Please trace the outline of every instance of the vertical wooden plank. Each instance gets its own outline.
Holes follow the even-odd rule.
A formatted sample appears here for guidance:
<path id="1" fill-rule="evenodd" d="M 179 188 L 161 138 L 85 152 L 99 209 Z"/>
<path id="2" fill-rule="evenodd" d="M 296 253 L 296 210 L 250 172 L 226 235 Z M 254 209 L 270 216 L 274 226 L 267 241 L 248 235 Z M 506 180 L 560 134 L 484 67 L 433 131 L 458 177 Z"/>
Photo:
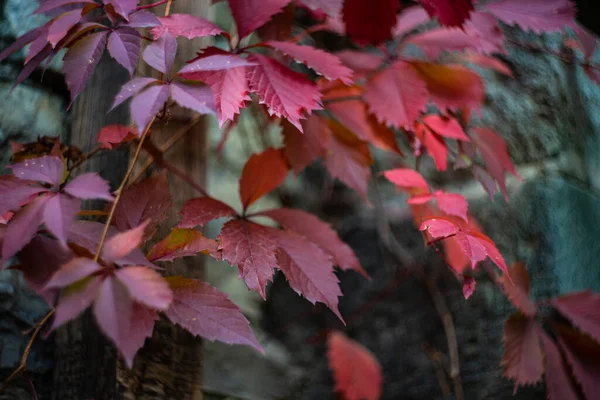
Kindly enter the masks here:
<path id="1" fill-rule="evenodd" d="M 120 362 L 118 371 L 119 399 L 161 399 L 198 400 L 202 399 L 202 340 L 190 334 L 179 326 L 175 326 L 163 317 L 155 326 L 154 334 L 137 354 L 133 369 L 129 370 Z M 206 181 L 206 158 L 208 131 L 207 118 L 202 118 L 186 134 L 165 156 L 168 161 L 184 171 L 198 183 L 204 185 Z M 196 191 L 174 176 L 170 175 L 169 180 L 174 205 L 158 232 L 157 237 L 165 237 L 178 220 L 178 212 L 186 200 L 199 195 Z M 153 129 L 151 141 L 159 145 L 188 124 L 194 114 L 180 109 L 174 109 L 170 117 L 157 123 Z M 197 257 L 177 261 L 167 266 L 167 275 L 178 275 L 199 279 L 203 279 L 203 261 Z M 177 0 L 172 3 L 172 13 L 185 13 L 209 18 L 211 0 Z M 203 41 L 180 39 L 176 67 L 180 66 L 187 60 L 191 59 L 201 47 Z M 156 13 L 161 15 L 164 10 L 158 9 Z M 141 75 L 150 75 L 146 67 L 145 72 Z"/>
<path id="2" fill-rule="evenodd" d="M 79 400 L 86 399 L 103 400 L 114 399 L 116 391 L 116 351 L 110 342 L 100 333 L 90 312 L 87 312 L 75 320 L 57 330 L 55 338 L 55 360 L 53 400 Z M 70 139 L 70 143 L 86 151 L 96 146 L 96 135 L 103 125 L 113 123 L 128 123 L 128 109 L 122 107 L 107 114 L 114 98 L 121 85 L 128 80 L 128 73 L 105 54 L 89 82 L 74 104 L 72 128 Z M 126 151 L 112 151 L 95 158 L 84 164 L 79 172 L 94 171 L 110 181 L 113 189 L 118 185 L 127 167 L 128 156 Z"/>

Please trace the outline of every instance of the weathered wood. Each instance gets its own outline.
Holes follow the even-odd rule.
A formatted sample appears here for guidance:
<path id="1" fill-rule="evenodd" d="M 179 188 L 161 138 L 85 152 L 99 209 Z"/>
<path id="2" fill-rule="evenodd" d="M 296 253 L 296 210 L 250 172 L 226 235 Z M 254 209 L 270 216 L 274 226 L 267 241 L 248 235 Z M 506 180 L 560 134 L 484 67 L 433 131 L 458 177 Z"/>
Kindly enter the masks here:
<path id="1" fill-rule="evenodd" d="M 179 326 L 175 326 L 164 318 L 157 322 L 152 338 L 146 341 L 144 348 L 137 354 L 133 369 L 129 370 L 120 363 L 118 371 L 119 398 L 128 399 L 165 399 L 198 400 L 203 398 L 202 389 L 202 340 L 190 334 Z M 205 118 L 201 118 L 166 155 L 166 160 L 186 173 L 201 185 L 205 185 L 207 138 L 208 126 Z M 174 205 L 163 222 L 156 237 L 165 237 L 178 220 L 178 212 L 186 200 L 200 194 L 173 175 L 168 175 Z M 153 129 L 151 140 L 158 145 L 186 127 L 194 114 L 180 109 L 174 109 L 170 116 L 157 123 Z M 175 261 L 167 266 L 167 275 L 179 275 L 199 279 L 203 278 L 203 262 L 199 257 Z M 198 16 L 208 17 L 210 10 L 210 0 L 178 0 L 172 4 L 172 13 L 187 13 Z M 178 40 L 179 47 L 176 64 L 181 65 L 185 61 L 192 58 L 201 47 L 198 41 L 183 40 Z M 141 75 L 149 75 L 147 67 L 141 66 Z M 163 13 L 160 8 L 156 14 Z"/>
<path id="2" fill-rule="evenodd" d="M 88 312 L 57 331 L 55 342 L 55 362 L 53 398 L 57 400 L 114 399 L 116 387 L 116 350 L 99 331 L 91 314 Z M 96 145 L 96 135 L 103 125 L 113 123 L 128 123 L 128 112 L 125 106 L 107 114 L 115 95 L 120 87 L 128 78 L 127 72 L 106 55 L 102 59 L 84 91 L 80 95 L 74 105 L 70 143 L 87 151 Z M 80 172 L 87 171 L 99 172 L 101 176 L 110 181 L 114 188 L 118 185 L 127 167 L 128 157 L 126 151 L 110 151 L 82 165 Z"/>

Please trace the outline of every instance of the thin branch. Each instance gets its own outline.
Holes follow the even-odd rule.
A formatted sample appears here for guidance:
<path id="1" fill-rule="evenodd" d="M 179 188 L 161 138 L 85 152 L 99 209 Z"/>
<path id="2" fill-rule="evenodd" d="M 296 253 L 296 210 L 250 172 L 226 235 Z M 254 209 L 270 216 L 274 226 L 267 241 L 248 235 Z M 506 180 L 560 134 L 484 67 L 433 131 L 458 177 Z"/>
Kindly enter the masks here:
<path id="1" fill-rule="evenodd" d="M 160 0 L 160 1 L 153 3 L 145 5 L 139 6 L 136 9 L 136 11 L 153 8 L 170 2 L 172 0 Z"/>
<path id="2" fill-rule="evenodd" d="M 460 371 L 460 366 L 457 340 L 455 328 L 452 315 L 440 290 L 435 279 L 430 277 L 425 277 L 425 284 L 432 298 L 436 310 L 443 324 L 447 340 L 450 363 L 450 376 L 454 384 L 454 392 L 457 400 L 464 400 L 464 393 L 461 380 Z"/>
<path id="3" fill-rule="evenodd" d="M 173 0 L 167 0 L 167 3 L 164 15 L 166 17 L 168 17 L 170 14 Z"/>
<path id="4" fill-rule="evenodd" d="M 173 165 L 163 160 L 160 165 L 177 176 L 189 185 L 198 191 L 201 195 L 206 197 L 210 197 L 206 190 L 199 184 L 194 181 L 190 176 Z"/>
<path id="5" fill-rule="evenodd" d="M 429 344 L 424 342 L 423 348 L 432 362 L 442 393 L 445 398 L 449 398 L 451 395 L 451 390 L 443 368 L 442 357 L 441 352 Z"/>
<path id="6" fill-rule="evenodd" d="M 97 146 L 87 153 L 78 161 L 74 164 L 72 165 L 70 169 L 73 170 L 81 165 L 93 157 L 100 151 L 102 150 L 102 146 Z"/>
<path id="7" fill-rule="evenodd" d="M 113 218 L 118 204 L 121 198 L 124 189 L 132 173 L 141 152 L 142 146 L 149 132 L 152 125 L 156 119 L 155 115 L 145 128 L 140 139 L 133 158 L 123 179 L 119 187 L 116 192 L 116 197 L 111 208 L 106 222 L 104 228 L 97 250 L 94 256 L 93 260 L 97 262 L 98 260 L 105 241 Z"/>
<path id="8" fill-rule="evenodd" d="M 341 97 L 337 97 L 325 99 L 322 103 L 325 105 L 335 103 L 350 101 L 362 100 L 362 96 L 343 96 Z"/>

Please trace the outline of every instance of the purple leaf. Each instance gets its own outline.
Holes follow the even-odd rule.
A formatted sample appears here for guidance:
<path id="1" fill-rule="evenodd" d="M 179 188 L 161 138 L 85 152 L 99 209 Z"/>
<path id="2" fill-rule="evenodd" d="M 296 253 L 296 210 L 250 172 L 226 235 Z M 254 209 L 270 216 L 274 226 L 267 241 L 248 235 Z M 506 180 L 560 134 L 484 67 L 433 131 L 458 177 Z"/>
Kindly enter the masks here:
<path id="1" fill-rule="evenodd" d="M 139 247 L 141 245 L 145 227 L 148 225 L 149 221 L 146 221 L 135 228 L 127 231 L 118 233 L 106 241 L 102 249 L 101 256 L 102 259 L 107 262 L 112 262 L 123 258 Z"/>
<path id="2" fill-rule="evenodd" d="M 216 107 L 213 93 L 209 86 L 200 85 L 195 86 L 179 83 L 173 83 L 170 85 L 171 89 L 171 98 L 181 106 L 195 111 L 201 114 L 216 114 Z"/>
<path id="3" fill-rule="evenodd" d="M 140 10 L 135 12 L 134 12 L 129 15 L 129 22 L 125 25 L 134 28 L 138 28 L 153 27 L 160 26 L 161 22 L 155 14 L 149 11 L 145 10 Z"/>
<path id="4" fill-rule="evenodd" d="M 20 179 L 38 181 L 50 184 L 54 186 L 59 186 L 63 179 L 64 169 L 64 165 L 60 158 L 52 156 L 46 156 L 37 158 L 28 159 L 20 163 L 14 164 L 9 166 L 16 177 Z"/>
<path id="5" fill-rule="evenodd" d="M 68 195 L 62 194 L 57 194 L 50 197 L 45 206 L 44 210 L 43 219 L 47 229 L 57 238 L 62 245 L 66 247 L 66 242 L 69 229 L 80 209 L 80 205 L 81 201 Z"/>
<path id="6" fill-rule="evenodd" d="M 71 46 L 65 55 L 63 61 L 64 62 L 63 69 L 67 85 L 71 94 L 72 102 L 83 89 L 87 81 L 92 74 L 101 57 L 106 45 L 107 32 L 98 32 L 86 36 Z"/>
<path id="7" fill-rule="evenodd" d="M 185 14 L 172 14 L 168 16 L 159 18 L 161 24 L 151 30 L 151 32 L 155 39 L 161 37 L 167 32 L 173 37 L 182 36 L 191 39 L 201 37 L 216 35 L 223 33 L 223 30 L 215 24 L 205 19 L 196 16 Z"/>
<path id="8" fill-rule="evenodd" d="M 34 14 L 44 13 L 51 10 L 69 5 L 76 4 L 80 4 L 80 7 L 82 7 L 84 3 L 95 4 L 94 0 L 46 0 L 40 7 L 34 11 Z"/>
<path id="9" fill-rule="evenodd" d="M 45 288 L 50 289 L 61 289 L 66 287 L 91 275 L 96 272 L 100 271 L 103 268 L 97 263 L 91 259 L 83 257 L 78 257 L 63 265 L 59 268 L 46 285 Z"/>
<path id="10" fill-rule="evenodd" d="M 27 55 L 24 62 L 26 64 L 28 63 L 46 47 L 48 43 L 48 26 L 42 27 L 39 35 L 31 44 Z"/>
<path id="11" fill-rule="evenodd" d="M 177 50 L 177 43 L 174 37 L 167 33 L 146 47 L 142 56 L 146 63 L 163 74 L 168 75 L 170 69 L 174 61 Z"/>
<path id="12" fill-rule="evenodd" d="M 116 12 L 120 15 L 127 20 L 130 13 L 132 13 L 136 8 L 138 0 L 104 0 L 104 4 L 108 4 L 112 5 Z"/>
<path id="13" fill-rule="evenodd" d="M 27 245 L 37 232 L 39 226 L 42 222 L 44 207 L 48 199 L 45 195 L 37 198 L 20 211 L 9 221 L 2 245 L 2 261 L 0 267 L 9 259 L 12 257 L 26 245 Z"/>
<path id="14" fill-rule="evenodd" d="M 81 17 L 82 9 L 76 9 L 71 11 L 66 12 L 55 18 L 48 28 L 48 32 L 47 41 L 55 48 L 59 41 L 63 39 L 71 28 L 80 21 Z"/>
<path id="15" fill-rule="evenodd" d="M 18 210 L 25 201 L 37 194 L 48 190 L 39 186 L 29 186 L 26 181 L 22 181 L 11 176 L 7 175 L 0 177 L 0 193 L 3 193 L 0 197 L 0 215 L 4 215 L 8 211 Z"/>
<path id="16" fill-rule="evenodd" d="M 22 82 L 30 76 L 31 74 L 42 62 L 47 57 L 52 54 L 53 50 L 50 44 L 47 44 L 44 48 L 27 63 L 22 67 L 21 71 L 15 80 L 15 82 L 11 90 Z"/>
<path id="17" fill-rule="evenodd" d="M 129 330 L 125 336 L 121 338 L 121 343 L 120 350 L 128 366 L 131 368 L 133 364 L 133 359 L 138 350 L 143 346 L 146 338 L 151 336 L 153 331 L 155 321 L 159 319 L 157 312 L 134 302 L 132 308 L 131 318 Z"/>
<path id="18" fill-rule="evenodd" d="M 109 278 L 104 280 L 100 288 L 99 295 L 94 303 L 93 310 L 95 318 L 103 333 L 111 339 L 122 353 L 130 353 L 122 345 L 128 342 L 127 339 L 132 316 L 133 303 L 125 287 L 117 279 Z"/>
<path id="19" fill-rule="evenodd" d="M 257 65 L 233 54 L 225 53 L 223 54 L 214 54 L 199 58 L 188 64 L 181 69 L 177 74 L 182 74 L 203 71 L 216 71 L 223 70 L 245 66 Z"/>
<path id="20" fill-rule="evenodd" d="M 145 87 L 154 82 L 158 82 L 155 78 L 137 77 L 132 79 L 123 85 L 120 91 L 117 95 L 113 104 L 111 110 L 118 106 L 131 97 L 135 95 L 145 88 Z"/>
<path id="21" fill-rule="evenodd" d="M 88 282 L 83 282 L 72 287 L 67 288 L 62 295 L 57 306 L 53 323 L 51 330 L 55 329 L 67 322 L 75 318 L 88 307 L 91 305 L 98 295 L 99 290 L 102 283 L 102 278 L 98 277 L 91 277 Z"/>
<path id="22" fill-rule="evenodd" d="M 127 27 L 123 27 L 117 29 L 111 33 L 108 39 L 107 49 L 112 57 L 132 74 L 136 66 L 141 46 L 141 36 L 135 29 Z"/>
<path id="23" fill-rule="evenodd" d="M 172 292 L 168 284 L 161 275 L 151 269 L 141 266 L 133 266 L 120 269 L 116 272 L 116 276 L 127 288 L 131 297 L 136 301 L 150 308 L 163 311 L 167 309 L 171 303 L 173 296 Z"/>
<path id="24" fill-rule="evenodd" d="M 35 40 L 40 34 L 44 27 L 39 27 L 41 28 L 34 29 L 28 32 L 21 36 L 14 42 L 6 48 L 0 52 L 0 62 L 2 61 L 16 51 Z"/>
<path id="25" fill-rule="evenodd" d="M 114 199 L 110 192 L 110 188 L 108 182 L 95 173 L 88 173 L 78 176 L 66 185 L 64 189 L 65 192 L 75 197 L 82 199 L 101 199 L 109 201 L 113 201 Z"/>
<path id="26" fill-rule="evenodd" d="M 153 116 L 157 114 L 169 98 L 169 85 L 152 86 L 134 97 L 131 103 L 131 114 L 140 132 L 143 132 Z"/>

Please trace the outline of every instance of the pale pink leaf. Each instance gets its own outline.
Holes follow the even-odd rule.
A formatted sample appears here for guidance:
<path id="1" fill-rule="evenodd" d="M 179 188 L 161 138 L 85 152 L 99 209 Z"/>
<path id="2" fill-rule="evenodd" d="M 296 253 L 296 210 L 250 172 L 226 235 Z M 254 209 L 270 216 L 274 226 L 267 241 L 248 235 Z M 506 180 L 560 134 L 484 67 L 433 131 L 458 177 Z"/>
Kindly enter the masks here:
<path id="1" fill-rule="evenodd" d="M 144 131 L 151 120 L 162 108 L 170 96 L 170 85 L 160 85 L 158 86 L 153 86 L 136 95 L 131 102 L 131 114 L 140 132 Z"/>
<path id="2" fill-rule="evenodd" d="M 145 221 L 137 227 L 127 231 L 118 233 L 113 236 L 104 243 L 101 254 L 102 259 L 107 262 L 113 262 L 122 259 L 136 249 L 142 244 L 142 240 L 144 236 L 144 230 L 150 221 Z"/>
<path id="3" fill-rule="evenodd" d="M 217 112 L 213 93 L 209 86 L 201 85 L 192 85 L 174 82 L 170 84 L 171 97 L 179 106 L 193 110 L 201 114 L 216 114 Z"/>
<path id="4" fill-rule="evenodd" d="M 62 289 L 91 275 L 101 270 L 102 268 L 99 264 L 91 259 L 82 257 L 74 258 L 67 263 L 61 266 L 53 275 L 46 285 L 46 288 L 51 289 Z"/>
<path id="5" fill-rule="evenodd" d="M 159 82 L 153 78 L 139 77 L 135 77 L 126 83 L 122 86 L 120 91 L 116 96 L 113 104 L 111 110 L 113 109 L 131 97 L 134 96 L 150 84 L 154 82 Z"/>
<path id="6" fill-rule="evenodd" d="M 171 68 L 174 62 L 177 50 L 177 43 L 174 37 L 167 33 L 166 33 L 147 46 L 142 55 L 145 62 L 152 67 L 162 73 L 168 75 Z"/>
<path id="7" fill-rule="evenodd" d="M 60 158 L 52 156 L 43 156 L 43 157 L 28 159 L 19 163 L 10 165 L 9 167 L 17 178 L 27 180 L 39 181 L 56 186 L 60 185 L 63 179 L 64 169 L 64 164 Z"/>
<path id="8" fill-rule="evenodd" d="M 202 227 L 209 222 L 215 219 L 225 217 L 232 217 L 237 215 L 236 211 L 225 203 L 210 197 L 201 197 L 188 200 L 181 209 L 180 213 L 181 219 L 177 227 L 180 228 L 194 228 L 198 226 Z"/>
<path id="9" fill-rule="evenodd" d="M 418 6 L 411 6 L 413 7 L 404 8 L 399 15 L 395 26 L 393 30 L 394 36 L 402 36 L 418 27 L 418 26 L 428 22 L 430 18 L 426 11 L 422 7 Z"/>
<path id="10" fill-rule="evenodd" d="M 167 32 L 174 37 L 181 36 L 190 39 L 221 34 L 223 31 L 219 26 L 203 18 L 187 14 L 179 14 L 175 13 L 168 16 L 159 18 L 161 25 L 154 27 L 151 31 L 155 39 L 164 36 Z"/>
<path id="11" fill-rule="evenodd" d="M 92 74 L 104 51 L 107 39 L 107 31 L 90 34 L 75 42 L 69 49 L 65 55 L 63 61 L 63 71 L 65 75 L 65 79 L 71 95 L 72 102 L 82 90 Z"/>
<path id="12" fill-rule="evenodd" d="M 65 186 L 64 191 L 73 196 L 82 199 L 101 199 L 109 201 L 113 201 L 114 199 L 110 192 L 110 188 L 108 182 L 95 173 L 85 173 L 87 174 L 80 175 L 76 177 Z"/>
<path id="13" fill-rule="evenodd" d="M 92 304 L 98 295 L 102 279 L 101 277 L 92 277 L 89 281 L 76 285 L 76 287 L 70 288 L 63 293 L 57 305 L 51 330 L 53 330 L 61 326 L 67 322 L 75 318 Z"/>
<path id="14" fill-rule="evenodd" d="M 34 236 L 43 220 L 43 211 L 48 199 L 48 196 L 40 196 L 31 202 L 17 213 L 9 222 L 7 227 L 2 245 L 2 261 L 0 269 L 6 261 L 15 255 L 26 245 L 27 245 Z"/>
<path id="15" fill-rule="evenodd" d="M 228 3 L 235 21 L 240 39 L 243 38 L 270 20 L 273 15 L 282 11 L 283 7 L 288 4 L 291 0 L 271 0 L 267 2 L 260 0 L 230 0 Z"/>
<path id="16" fill-rule="evenodd" d="M 150 308 L 163 311 L 167 309 L 171 303 L 173 296 L 168 284 L 159 273 L 149 268 L 141 266 L 132 266 L 117 270 L 115 274 L 117 278 L 123 283 L 128 290 L 130 296 L 136 301 Z"/>
<path id="17" fill-rule="evenodd" d="M 130 27 L 121 27 L 112 32 L 109 36 L 108 41 L 107 48 L 110 54 L 115 60 L 132 74 L 137 64 L 138 59 L 141 46 L 141 37 L 137 30 Z"/>
<path id="18" fill-rule="evenodd" d="M 63 246 L 65 247 L 69 229 L 75 219 L 77 214 L 80 210 L 81 201 L 68 195 L 59 193 L 52 196 L 48 196 L 49 198 L 45 205 L 43 215 L 43 220 L 47 229 L 56 237 Z"/>
<path id="19" fill-rule="evenodd" d="M 482 10 L 486 11 L 503 22 L 512 25 L 518 25 L 525 30 L 530 30 L 538 34 L 562 30 L 567 26 L 572 26 L 574 23 L 576 11 L 573 3 L 568 0 L 529 0 L 525 2 L 517 0 L 501 0 L 484 4 Z"/>
<path id="20" fill-rule="evenodd" d="M 419 188 L 428 189 L 428 185 L 424 178 L 418 172 L 411 169 L 400 168 L 398 169 L 383 171 L 383 175 L 390 181 L 400 188 L 404 188 L 408 189 L 413 188 Z"/>

